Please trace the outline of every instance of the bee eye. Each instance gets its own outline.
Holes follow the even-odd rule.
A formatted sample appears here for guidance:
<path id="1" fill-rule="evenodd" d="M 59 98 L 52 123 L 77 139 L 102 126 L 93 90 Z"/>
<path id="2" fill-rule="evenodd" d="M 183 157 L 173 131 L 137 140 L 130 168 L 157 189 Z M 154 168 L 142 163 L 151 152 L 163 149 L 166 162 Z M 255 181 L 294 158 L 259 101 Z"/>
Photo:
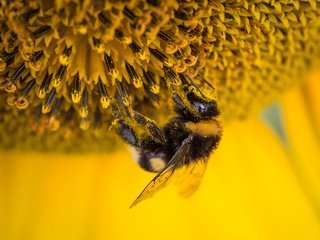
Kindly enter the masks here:
<path id="1" fill-rule="evenodd" d="M 204 104 L 196 101 L 192 103 L 194 104 L 193 105 L 197 110 L 200 114 L 204 112 L 205 112 L 205 111 L 207 108 Z"/>
<path id="2" fill-rule="evenodd" d="M 206 101 L 204 100 L 192 93 L 188 93 L 187 96 L 188 99 L 190 103 L 193 107 L 201 116 L 202 117 L 206 119 L 207 118 L 215 117 L 215 116 L 219 115 L 219 110 L 218 112 L 217 106 L 215 101 Z"/>

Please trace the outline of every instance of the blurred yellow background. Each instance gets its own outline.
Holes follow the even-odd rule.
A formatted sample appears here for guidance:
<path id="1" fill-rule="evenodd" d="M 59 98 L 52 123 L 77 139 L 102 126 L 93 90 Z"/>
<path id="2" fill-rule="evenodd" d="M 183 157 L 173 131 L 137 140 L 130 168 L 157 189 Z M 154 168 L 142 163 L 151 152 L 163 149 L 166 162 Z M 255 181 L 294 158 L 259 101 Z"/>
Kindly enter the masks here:
<path id="1" fill-rule="evenodd" d="M 178 195 L 174 186 L 165 189 L 151 199 L 143 202 L 130 210 L 129 206 L 153 175 L 142 170 L 132 161 L 129 152 L 125 150 L 109 154 L 74 155 L 15 152 L 1 152 L 0 157 L 0 239 L 6 240 L 17 239 L 48 240 L 54 239 L 218 239 L 320 239 L 320 200 L 319 103 L 320 99 L 318 81 L 319 74 L 315 74 L 308 83 L 285 94 L 280 101 L 287 140 L 283 143 L 272 129 L 258 117 L 226 124 L 224 136 L 219 148 L 212 156 L 201 186 L 197 193 L 189 199 L 183 199 Z"/>

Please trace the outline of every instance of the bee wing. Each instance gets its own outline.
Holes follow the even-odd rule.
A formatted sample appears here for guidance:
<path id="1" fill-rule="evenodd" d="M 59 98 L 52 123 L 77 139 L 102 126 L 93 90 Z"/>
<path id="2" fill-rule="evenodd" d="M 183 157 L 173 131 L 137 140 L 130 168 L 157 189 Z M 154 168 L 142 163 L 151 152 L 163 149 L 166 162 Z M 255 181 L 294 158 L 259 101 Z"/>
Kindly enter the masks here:
<path id="1" fill-rule="evenodd" d="M 177 182 L 179 189 L 179 193 L 184 197 L 188 197 L 192 195 L 198 188 L 200 184 L 204 174 L 207 165 L 208 159 L 209 158 L 204 158 L 206 159 L 202 159 L 195 161 L 193 161 L 184 166 L 180 169 L 177 170 L 178 174 Z"/>
<path id="2" fill-rule="evenodd" d="M 149 183 L 143 190 L 130 207 L 131 208 L 143 200 L 144 200 L 151 197 L 158 191 L 163 188 L 167 185 L 174 174 L 176 170 L 184 161 L 189 147 L 189 143 L 188 141 L 184 141 L 180 147 L 168 163 Z"/>

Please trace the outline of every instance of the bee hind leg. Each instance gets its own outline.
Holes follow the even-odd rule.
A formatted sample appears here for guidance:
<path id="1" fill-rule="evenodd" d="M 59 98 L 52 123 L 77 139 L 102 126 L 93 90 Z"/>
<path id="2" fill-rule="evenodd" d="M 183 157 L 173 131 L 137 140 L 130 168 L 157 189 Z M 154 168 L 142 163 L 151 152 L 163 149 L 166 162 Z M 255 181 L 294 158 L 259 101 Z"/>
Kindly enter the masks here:
<path id="1" fill-rule="evenodd" d="M 111 128 L 115 130 L 115 131 L 123 140 L 131 145 L 131 146 L 136 147 L 140 147 L 140 142 L 135 133 L 135 132 L 131 126 L 123 119 L 116 119 L 112 124 Z"/>
<path id="2" fill-rule="evenodd" d="M 113 123 L 111 128 L 115 130 L 117 134 L 129 144 L 135 147 L 139 147 L 142 145 L 138 139 L 133 127 L 125 120 L 128 120 L 132 125 L 138 124 L 145 128 L 149 135 L 151 135 L 154 140 L 162 144 L 166 144 L 166 139 L 161 129 L 157 125 L 154 121 L 146 117 L 140 113 L 131 108 L 131 106 L 126 106 L 123 101 L 120 95 L 116 93 L 115 97 L 115 101 L 112 106 L 113 114 L 116 119 Z"/>
<path id="3" fill-rule="evenodd" d="M 166 139 L 163 133 L 160 129 L 155 122 L 148 118 L 138 112 L 134 111 L 133 113 L 133 117 L 136 123 L 145 127 L 147 130 L 152 136 L 156 141 L 164 144 L 166 143 Z"/>

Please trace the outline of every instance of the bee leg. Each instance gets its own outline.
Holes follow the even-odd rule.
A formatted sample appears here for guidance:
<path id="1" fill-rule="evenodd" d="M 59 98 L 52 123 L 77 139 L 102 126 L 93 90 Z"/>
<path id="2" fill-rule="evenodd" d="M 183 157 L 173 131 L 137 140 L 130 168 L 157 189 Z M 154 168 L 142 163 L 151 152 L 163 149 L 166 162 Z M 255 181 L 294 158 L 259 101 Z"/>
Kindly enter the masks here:
<path id="1" fill-rule="evenodd" d="M 111 106 L 112 107 L 112 111 L 115 118 L 110 128 L 110 129 L 115 131 L 124 141 L 135 147 L 140 147 L 140 142 L 137 137 L 135 132 L 131 126 L 124 119 L 129 117 L 127 109 L 122 106 L 122 101 L 116 98 L 118 98 L 116 95 L 115 100 L 117 100 L 113 102 Z"/>
<path id="2" fill-rule="evenodd" d="M 134 147 L 140 147 L 140 142 L 137 137 L 132 127 L 123 119 L 116 119 L 112 124 L 111 129 L 114 129 L 115 131 L 124 141 L 128 143 Z"/>
<path id="3" fill-rule="evenodd" d="M 140 125 L 145 126 L 150 133 L 153 137 L 153 138 L 159 142 L 164 144 L 166 143 L 166 139 L 163 133 L 160 129 L 156 124 L 155 122 L 139 113 L 135 111 L 133 111 L 133 117 L 137 124 L 138 123 Z"/>
<path id="4" fill-rule="evenodd" d="M 142 115 L 141 113 L 137 112 L 131 108 L 130 103 L 126 104 L 123 99 L 122 94 L 123 93 L 119 93 L 114 96 L 115 100 L 112 107 L 113 109 L 113 114 L 117 119 L 121 119 L 112 124 L 120 127 L 115 127 L 117 133 L 127 142 L 132 145 L 136 147 L 141 146 L 138 140 L 132 127 L 126 122 L 125 122 L 124 118 L 128 118 L 129 121 L 133 120 L 136 123 L 146 128 L 147 130 L 155 140 L 165 145 L 166 141 L 164 135 L 155 122 Z"/>
<path id="5" fill-rule="evenodd" d="M 118 109 L 116 112 L 124 112 L 125 115 L 130 118 L 134 118 L 133 119 L 137 124 L 141 125 L 146 128 L 151 135 L 159 142 L 165 144 L 166 142 L 164 135 L 160 129 L 156 124 L 155 122 L 142 115 L 142 114 L 132 109 L 130 105 L 126 105 L 119 94 L 116 94 L 115 98 L 118 104 L 117 103 Z M 120 113 L 121 116 L 123 113 Z M 114 114 L 117 116 L 118 114 Z"/>

